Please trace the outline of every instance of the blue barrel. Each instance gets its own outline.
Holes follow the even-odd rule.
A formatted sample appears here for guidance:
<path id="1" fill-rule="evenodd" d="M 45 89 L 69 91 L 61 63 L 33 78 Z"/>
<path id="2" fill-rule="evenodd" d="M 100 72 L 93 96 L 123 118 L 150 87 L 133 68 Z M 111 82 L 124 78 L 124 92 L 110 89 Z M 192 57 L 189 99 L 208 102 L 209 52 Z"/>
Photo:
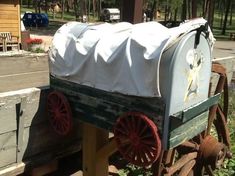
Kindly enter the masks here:
<path id="1" fill-rule="evenodd" d="M 23 22 L 26 28 L 27 27 L 47 27 L 49 23 L 49 20 L 47 14 L 43 13 L 25 13 L 23 17 Z"/>

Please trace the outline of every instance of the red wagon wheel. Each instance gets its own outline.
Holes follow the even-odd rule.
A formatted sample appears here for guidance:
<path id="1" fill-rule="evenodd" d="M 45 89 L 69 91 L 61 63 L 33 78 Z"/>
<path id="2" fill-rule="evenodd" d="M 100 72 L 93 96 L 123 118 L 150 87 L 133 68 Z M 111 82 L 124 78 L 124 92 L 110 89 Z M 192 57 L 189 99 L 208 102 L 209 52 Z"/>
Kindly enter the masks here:
<path id="1" fill-rule="evenodd" d="M 161 141 L 158 134 L 158 130 L 156 125 L 146 116 L 142 113 L 136 112 L 128 112 L 122 116 L 118 119 L 114 128 L 114 136 L 117 143 L 118 149 L 124 158 L 128 161 L 138 166 L 148 166 L 154 162 L 158 157 L 160 153 L 161 149 Z"/>
<path id="2" fill-rule="evenodd" d="M 71 131 L 72 127 L 72 114 L 70 106 L 68 101 L 66 97 L 61 93 L 57 91 L 50 92 L 47 98 L 47 108 L 49 120 L 55 132 L 59 134 L 60 135 L 66 135 Z"/>

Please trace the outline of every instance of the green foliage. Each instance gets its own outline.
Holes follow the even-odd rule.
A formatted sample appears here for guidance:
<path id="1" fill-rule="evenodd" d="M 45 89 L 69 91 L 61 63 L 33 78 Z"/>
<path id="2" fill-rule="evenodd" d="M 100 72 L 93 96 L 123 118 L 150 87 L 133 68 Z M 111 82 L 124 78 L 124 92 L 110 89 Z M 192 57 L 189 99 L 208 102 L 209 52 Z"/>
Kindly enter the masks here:
<path id="1" fill-rule="evenodd" d="M 235 175 L 235 99 L 232 97 L 235 97 L 235 90 L 230 90 L 229 93 L 229 101 L 228 124 L 230 134 L 231 142 L 231 150 L 233 154 L 233 155 L 232 159 L 228 160 L 225 161 L 223 165 L 215 174 L 215 176 L 230 176 Z"/>
<path id="2" fill-rule="evenodd" d="M 183 4 L 183 0 L 170 0 L 170 5 L 172 9 L 173 10 L 174 10 L 181 7 Z"/>
<path id="3" fill-rule="evenodd" d="M 126 168 L 124 169 L 119 170 L 118 175 L 121 176 L 152 176 L 153 174 L 147 169 L 145 169 L 141 167 L 135 166 L 131 164 L 128 164 Z"/>
<path id="4" fill-rule="evenodd" d="M 42 48 L 38 47 L 34 49 L 30 48 L 29 51 L 35 53 L 45 53 L 45 52 Z"/>

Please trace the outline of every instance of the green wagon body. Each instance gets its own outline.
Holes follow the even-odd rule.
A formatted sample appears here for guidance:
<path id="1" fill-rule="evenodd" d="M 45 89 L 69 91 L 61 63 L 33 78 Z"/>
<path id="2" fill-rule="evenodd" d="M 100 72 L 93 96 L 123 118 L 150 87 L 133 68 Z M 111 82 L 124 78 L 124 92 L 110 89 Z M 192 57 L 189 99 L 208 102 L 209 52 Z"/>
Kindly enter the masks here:
<path id="1" fill-rule="evenodd" d="M 66 97 L 69 101 L 72 111 L 74 117 L 78 117 L 80 121 L 86 122 L 92 124 L 97 127 L 113 132 L 113 127 L 120 116 L 127 112 L 141 112 L 148 116 L 156 125 L 159 130 L 161 136 L 163 132 L 164 117 L 165 115 L 165 103 L 163 99 L 158 97 L 149 98 L 133 96 L 129 96 L 118 93 L 113 93 L 97 89 L 67 81 L 56 78 L 54 76 L 50 76 L 50 84 L 52 89 L 62 92 Z M 218 102 L 219 95 L 206 100 L 200 103 L 195 106 L 180 112 L 176 113 L 175 116 L 170 118 L 168 138 L 166 142 L 168 143 L 167 148 L 171 148 L 176 146 L 185 141 L 195 136 L 204 130 L 207 126 L 208 115 L 208 111 L 209 107 Z"/>

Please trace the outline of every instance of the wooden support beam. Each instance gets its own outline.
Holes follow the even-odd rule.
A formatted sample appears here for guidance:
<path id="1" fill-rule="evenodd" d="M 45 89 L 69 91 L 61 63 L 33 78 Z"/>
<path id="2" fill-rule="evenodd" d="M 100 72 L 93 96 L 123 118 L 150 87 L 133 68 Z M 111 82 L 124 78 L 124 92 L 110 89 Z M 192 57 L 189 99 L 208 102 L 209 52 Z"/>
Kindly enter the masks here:
<path id="1" fill-rule="evenodd" d="M 103 148 L 103 146 L 108 143 L 108 131 L 96 128 L 96 127 L 86 123 L 84 123 L 83 126 L 83 176 L 108 176 L 108 154 L 104 155 L 105 156 L 99 154 L 103 153 L 103 152 L 104 151 L 99 149 Z M 98 152 L 100 150 L 101 152 L 102 153 L 97 154 L 97 150 Z"/>
<path id="2" fill-rule="evenodd" d="M 117 145 L 115 140 L 113 138 L 110 142 L 105 145 L 100 149 L 98 150 L 96 154 L 96 158 L 107 157 L 107 158 L 112 154 L 117 151 Z"/>
<path id="3" fill-rule="evenodd" d="M 122 0 L 122 10 L 123 8 L 122 17 L 122 21 L 126 21 L 134 24 L 136 23 L 140 23 L 143 22 L 143 0 Z"/>

